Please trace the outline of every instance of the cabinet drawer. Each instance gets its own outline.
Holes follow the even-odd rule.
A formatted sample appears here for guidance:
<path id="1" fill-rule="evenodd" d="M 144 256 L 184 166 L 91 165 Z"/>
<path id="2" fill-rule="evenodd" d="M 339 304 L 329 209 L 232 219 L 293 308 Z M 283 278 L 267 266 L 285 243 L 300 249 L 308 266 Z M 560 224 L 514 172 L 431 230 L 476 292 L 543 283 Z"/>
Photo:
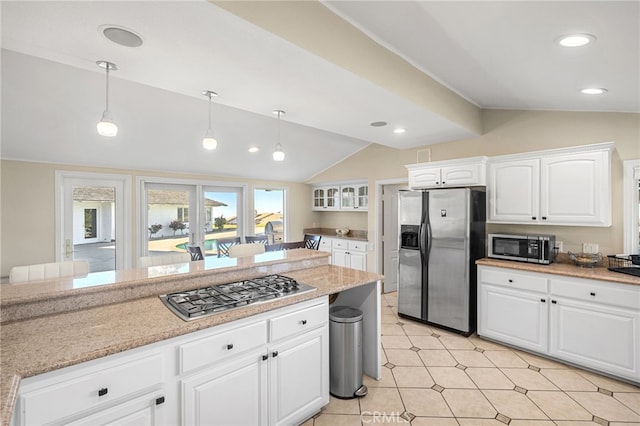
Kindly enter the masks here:
<path id="1" fill-rule="evenodd" d="M 347 249 L 348 247 L 348 241 L 347 241 L 343 239 L 335 239 L 337 240 L 333 240 L 333 249 Z"/>
<path id="2" fill-rule="evenodd" d="M 247 350 L 267 344 L 267 330 L 266 321 L 251 324 L 180 345 L 179 349 L 180 371 L 182 374 L 216 362 L 227 357 L 239 354 Z"/>
<path id="3" fill-rule="evenodd" d="M 481 268 L 479 269 L 481 282 L 517 289 L 542 293 L 546 293 L 548 290 L 548 282 L 547 278 L 535 275 L 526 274 L 508 270 L 499 270 Z"/>
<path id="4" fill-rule="evenodd" d="M 640 286 L 635 286 L 622 284 L 599 282 L 591 280 L 558 279 L 554 278 L 551 281 L 551 292 L 552 296 L 562 296 L 587 301 L 640 310 Z"/>
<path id="5" fill-rule="evenodd" d="M 348 249 L 354 251 L 366 252 L 367 250 L 367 244 L 366 242 L 358 241 L 348 241 Z"/>
<path id="6" fill-rule="evenodd" d="M 331 251 L 332 249 L 332 240 L 324 237 L 322 237 L 320 241 L 319 250 L 326 251 Z"/>
<path id="7" fill-rule="evenodd" d="M 294 312 L 276 317 L 270 320 L 270 340 L 271 342 L 302 332 L 315 328 L 324 324 L 328 323 L 328 308 L 326 304 L 322 304 L 304 309 Z"/>
<path id="8" fill-rule="evenodd" d="M 48 423 L 92 409 L 101 405 L 139 392 L 144 389 L 163 384 L 163 361 L 160 353 L 96 371 L 87 367 L 87 371 L 74 372 L 72 378 L 52 385 L 24 393 L 20 398 L 20 411 L 25 414 L 23 424 L 31 425 Z"/>

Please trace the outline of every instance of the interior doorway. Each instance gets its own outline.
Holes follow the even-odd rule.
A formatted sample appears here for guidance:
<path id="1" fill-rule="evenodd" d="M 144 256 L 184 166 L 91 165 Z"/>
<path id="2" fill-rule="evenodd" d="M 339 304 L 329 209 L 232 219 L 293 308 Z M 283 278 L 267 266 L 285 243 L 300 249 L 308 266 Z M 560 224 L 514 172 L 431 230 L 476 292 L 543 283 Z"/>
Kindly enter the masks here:
<path id="1" fill-rule="evenodd" d="M 406 180 L 403 179 L 399 180 L 377 182 L 378 204 L 378 221 L 379 225 L 378 230 L 378 244 L 379 249 L 378 264 L 377 271 L 384 276 L 383 287 L 383 293 L 389 293 L 397 290 L 398 252 L 399 245 L 398 226 L 398 191 L 408 189 Z"/>

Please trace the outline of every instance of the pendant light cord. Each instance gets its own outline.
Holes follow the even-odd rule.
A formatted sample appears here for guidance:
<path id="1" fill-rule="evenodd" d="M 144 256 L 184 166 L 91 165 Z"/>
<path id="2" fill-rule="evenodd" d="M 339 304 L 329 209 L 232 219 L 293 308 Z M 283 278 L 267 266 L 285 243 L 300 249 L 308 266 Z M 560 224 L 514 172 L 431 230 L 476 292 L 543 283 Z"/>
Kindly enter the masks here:
<path id="1" fill-rule="evenodd" d="M 212 95 L 210 91 L 208 94 L 209 101 L 209 105 L 208 124 L 208 129 L 211 130 L 211 113 Z"/>
<path id="2" fill-rule="evenodd" d="M 109 73 L 110 67 L 109 63 L 107 63 L 106 68 L 106 109 L 108 112 L 109 108 Z"/>

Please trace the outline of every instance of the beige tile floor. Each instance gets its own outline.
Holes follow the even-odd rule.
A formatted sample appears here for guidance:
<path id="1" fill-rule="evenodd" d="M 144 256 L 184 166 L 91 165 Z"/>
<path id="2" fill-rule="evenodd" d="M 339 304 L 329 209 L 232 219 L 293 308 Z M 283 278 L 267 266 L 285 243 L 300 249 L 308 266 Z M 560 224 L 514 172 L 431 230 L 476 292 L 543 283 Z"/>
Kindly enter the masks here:
<path id="1" fill-rule="evenodd" d="M 303 426 L 340 426 L 409 423 L 415 426 L 427 425 L 498 426 L 506 424 L 514 426 L 581 426 L 585 425 L 640 426 L 640 388 L 583 370 L 483 340 L 475 336 L 467 338 L 436 328 L 398 317 L 396 294 L 391 293 L 382 296 L 382 380 L 376 381 L 365 376 L 364 382 L 369 388 L 368 396 L 360 399 L 343 400 L 332 397 L 329 404 L 317 415 L 305 422 Z"/>

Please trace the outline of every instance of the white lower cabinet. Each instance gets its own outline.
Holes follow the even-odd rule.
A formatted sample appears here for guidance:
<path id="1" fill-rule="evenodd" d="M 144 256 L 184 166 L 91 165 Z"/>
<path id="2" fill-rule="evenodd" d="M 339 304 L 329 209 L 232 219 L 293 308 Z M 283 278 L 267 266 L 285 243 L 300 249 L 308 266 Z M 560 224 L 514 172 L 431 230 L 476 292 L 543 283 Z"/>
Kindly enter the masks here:
<path id="1" fill-rule="evenodd" d="M 478 266 L 478 335 L 491 339 L 640 383 L 640 286 L 530 272 L 514 271 L 510 269 Z"/>
<path id="2" fill-rule="evenodd" d="M 313 415 L 329 402 L 329 376 L 328 297 L 321 297 L 168 340 L 22 380 L 11 422 L 12 426 L 52 424 L 96 425 L 111 424 L 138 426 L 143 425 L 265 425 L 298 424 Z"/>
<path id="3" fill-rule="evenodd" d="M 332 264 L 334 265 L 365 271 L 367 270 L 367 242 L 351 241 L 344 239 L 334 239 L 332 246 Z"/>
<path id="4" fill-rule="evenodd" d="M 321 409 L 329 401 L 328 318 L 328 304 L 325 297 L 296 305 L 294 309 L 283 308 L 257 321 L 239 326 L 232 330 L 225 329 L 214 335 L 208 335 L 182 345 L 180 351 L 183 360 L 188 359 L 189 350 L 204 351 L 210 342 L 213 346 L 210 350 L 214 354 L 219 348 L 225 355 L 217 362 L 213 358 L 209 365 L 199 363 L 194 371 L 190 365 L 182 365 L 181 370 L 186 372 L 181 378 L 182 406 L 183 410 L 182 425 L 275 425 L 300 423 Z M 247 333 L 264 330 L 264 343 L 256 348 L 254 344 L 243 352 L 237 344 L 246 339 Z"/>
<path id="5" fill-rule="evenodd" d="M 481 305 L 484 309 L 480 312 L 479 325 L 480 335 L 534 351 L 543 352 L 547 351 L 547 325 L 548 311 L 545 297 L 538 294 L 519 290 L 513 290 L 491 285 L 482 285 L 480 293 Z"/>
<path id="6" fill-rule="evenodd" d="M 165 387 L 165 370 L 162 350 L 148 353 L 119 355 L 113 356 L 26 379 L 21 384 L 12 423 L 16 425 L 73 424 L 99 425 L 116 423 L 121 424 L 137 424 L 151 425 L 162 424 L 162 411 L 165 407 L 164 391 Z"/>

